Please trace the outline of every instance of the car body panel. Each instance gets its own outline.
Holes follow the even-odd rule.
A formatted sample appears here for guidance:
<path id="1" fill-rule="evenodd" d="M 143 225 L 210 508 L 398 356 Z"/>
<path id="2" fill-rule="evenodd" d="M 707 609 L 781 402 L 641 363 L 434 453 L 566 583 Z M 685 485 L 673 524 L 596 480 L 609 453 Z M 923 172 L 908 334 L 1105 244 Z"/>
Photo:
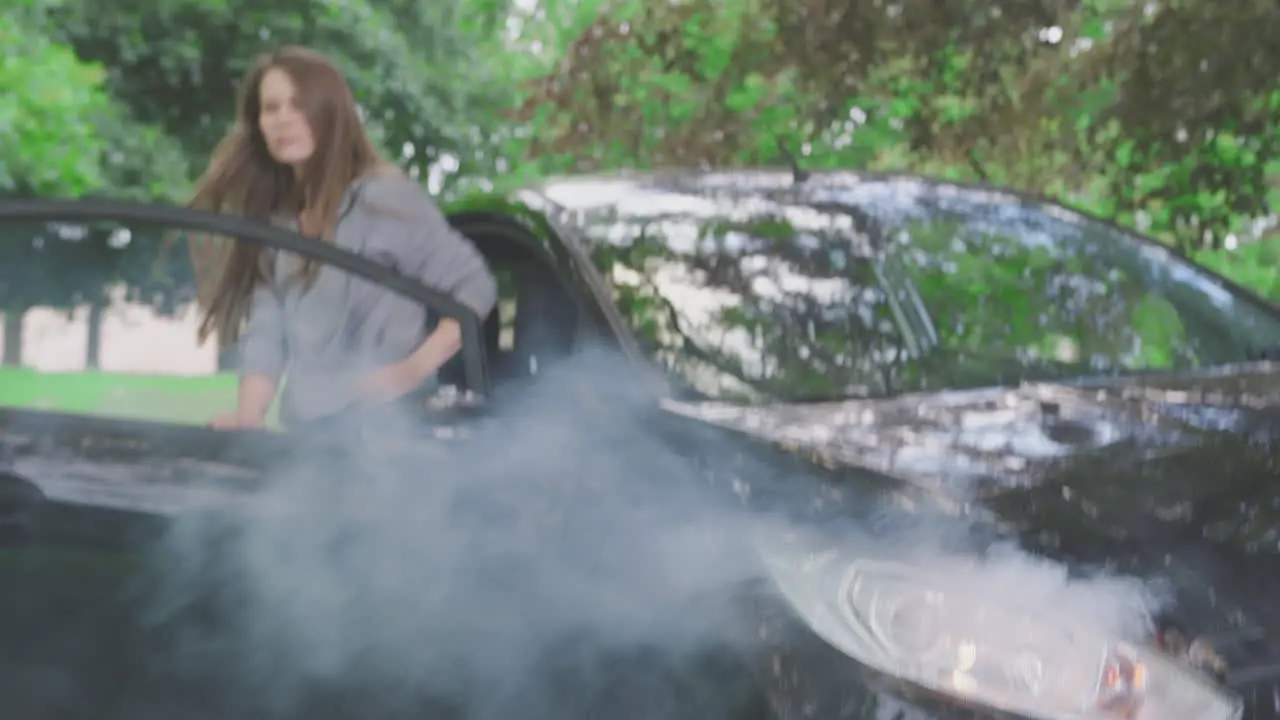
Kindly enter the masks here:
<path id="1" fill-rule="evenodd" d="M 449 215 L 464 233 L 503 223 L 522 228 L 582 309 L 589 338 L 620 351 L 662 406 L 653 431 L 761 509 L 784 496 L 798 515 L 870 522 L 881 507 L 916 503 L 912 512 L 992 528 L 992 534 L 1077 567 L 1116 565 L 1126 572 L 1172 576 L 1184 615 L 1205 632 L 1255 632 L 1280 638 L 1270 573 L 1279 570 L 1272 454 L 1263 444 L 1280 384 L 1276 365 L 1248 361 L 1256 349 L 1280 345 L 1280 310 L 1151 242 L 1061 208 L 1004 191 L 942 184 L 901 176 L 818 174 L 800 186 L 786 173 L 763 172 L 681 173 L 572 178 L 453 205 Z M 116 543 L 156 518 L 212 509 L 227 510 L 256 497 L 270 462 L 289 447 L 289 437 L 274 433 L 217 433 L 199 427 L 4 409 L 0 414 L 1 471 L 50 522 L 47 531 L 88 543 Z M 903 264 L 912 232 L 946 249 L 929 213 L 949 218 L 974 241 L 1003 232 L 1053 248 L 1056 238 L 1122 237 L 1138 260 L 1130 277 L 1168 290 L 1173 303 L 1212 316 L 1205 331 L 1179 338 L 1130 332 L 1127 321 L 1089 313 L 1111 290 L 1059 288 L 1079 331 L 1032 316 L 1027 322 L 1062 336 L 1029 359 L 1015 321 L 966 316 L 962 324 L 939 312 L 938 291 Z M 0 222 L 158 217 L 174 226 L 227 230 L 225 218 L 126 204 L 0 201 Z M 315 257 L 425 301 L 439 299 L 380 268 L 279 231 L 235 224 L 235 232 Z M 440 452 L 467 424 L 462 416 L 422 430 L 415 452 Z M 1038 287 L 1071 258 L 1050 253 L 1040 276 L 1010 280 L 1008 288 Z M 811 677 L 837 682 L 851 675 L 827 654 Z M 1096 341 L 1094 357 L 1050 358 L 1060 347 Z M 701 447 L 723 447 L 718 438 L 730 438 L 741 450 L 722 457 L 700 457 Z M 1203 478 L 1195 468 L 1228 465 L 1229 482 Z M 488 366 L 469 356 L 467 371 L 487 389 Z M 481 331 L 476 319 L 466 320 L 468 348 L 479 348 Z M 711 343 L 726 328 L 740 332 L 734 348 Z M 796 693 L 773 683 L 778 712 Z M 693 315 L 706 320 L 692 338 L 680 332 Z M 956 290 L 968 302 L 992 279 Z M 992 337 L 1009 353 L 992 356 L 982 345 Z M 1245 523 L 1232 516 L 1232 503 L 1250 505 Z M 1148 339 L 1157 352 L 1130 352 Z M 1273 682 L 1256 671 L 1251 688 Z M 764 675 L 782 679 L 776 665 Z"/>

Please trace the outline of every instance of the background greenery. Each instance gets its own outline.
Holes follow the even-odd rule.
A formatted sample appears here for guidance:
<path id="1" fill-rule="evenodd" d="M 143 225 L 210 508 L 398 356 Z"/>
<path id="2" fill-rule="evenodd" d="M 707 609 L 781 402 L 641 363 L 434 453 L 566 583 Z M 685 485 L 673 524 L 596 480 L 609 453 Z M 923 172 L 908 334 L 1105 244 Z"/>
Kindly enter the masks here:
<path id="1" fill-rule="evenodd" d="M 727 168 L 784 162 L 778 147 L 791 147 L 810 169 L 895 170 L 1005 185 L 1039 193 L 1147 233 L 1272 299 L 1280 300 L 1280 238 L 1273 215 L 1280 193 L 1280 13 L 1276 0 L 891 0 L 880 2 L 816 0 L 188 0 L 0 0 L 0 196 L 102 196 L 181 201 L 232 117 L 235 84 L 253 54 L 284 42 L 304 43 L 333 54 L 347 71 L 377 141 L 436 192 L 445 196 L 564 172 L 678 166 Z M 157 280 L 155 238 L 137 239 L 126 252 L 102 253 L 107 237 L 34 248 L 29 235 L 0 226 L 0 313 L 4 319 L 4 365 L 21 364 L 20 319 L 34 306 L 103 308 L 108 287 L 126 285 L 133 297 L 170 309 L 181 293 Z M 0 367 L 0 404 L 201 423 L 234 401 L 234 379 L 43 373 Z M 1017 298 L 1017 281 L 1003 276 L 986 279 L 1007 288 L 1002 296 Z M 97 352 L 91 320 L 88 360 L 94 366 Z M 14 576 L 13 556 L 0 556 L 1 569 Z M 1031 325 L 1016 306 L 1010 324 Z M 105 560 L 78 561 L 114 573 Z M 49 602 L 48 593 L 11 596 Z M 1048 269 L 1027 261 L 1038 281 Z"/>
<path id="2" fill-rule="evenodd" d="M 139 0 L 0 0 L 0 131 L 0 192 L 11 195 L 102 196 L 181 200 L 231 119 L 235 84 L 254 53 L 284 42 L 306 43 L 333 54 L 348 73 L 378 141 L 436 192 L 447 196 L 563 172 L 670 166 L 727 167 L 783 163 L 778 146 L 793 148 L 809 168 L 900 170 L 1007 185 L 1043 194 L 1154 236 L 1271 298 L 1280 299 L 1279 246 L 1273 209 L 1280 198 L 1280 16 L 1272 0 L 1215 3 L 1208 0 L 1016 0 L 1009 2 L 903 0 L 893 3 L 789 2 L 785 0 L 688 0 L 676 4 L 635 0 L 266 0 L 173 0 L 159 5 Z M 0 286 L 7 364 L 20 359 L 17 320 L 32 306 L 102 305 L 109 285 L 127 284 L 137 296 L 172 305 L 173 297 L 150 289 L 157 244 L 138 241 L 88 282 L 82 272 L 72 287 L 56 267 L 93 265 L 83 258 L 105 239 L 61 249 L 64 260 L 34 262 L 29 242 L 0 242 L 0 265 L 48 268 Z"/>

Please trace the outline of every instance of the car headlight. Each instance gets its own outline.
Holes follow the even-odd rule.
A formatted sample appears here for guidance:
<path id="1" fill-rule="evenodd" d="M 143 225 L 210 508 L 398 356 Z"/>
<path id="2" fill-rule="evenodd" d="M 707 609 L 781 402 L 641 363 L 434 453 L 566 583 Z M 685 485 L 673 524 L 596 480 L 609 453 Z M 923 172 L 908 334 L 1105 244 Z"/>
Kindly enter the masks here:
<path id="1" fill-rule="evenodd" d="M 1182 666 L 1156 649 L 1117 641 L 1095 631 L 1055 622 L 1053 607 L 1040 614 L 1002 605 L 999 598 L 950 597 L 911 565 L 874 560 L 841 561 L 837 552 L 800 558 L 791 553 L 764 553 L 780 589 L 800 616 L 820 637 L 862 664 L 968 706 L 977 706 L 1038 720 L 1160 720 L 1192 716 L 1201 720 L 1239 720 L 1242 703 L 1200 674 Z"/>

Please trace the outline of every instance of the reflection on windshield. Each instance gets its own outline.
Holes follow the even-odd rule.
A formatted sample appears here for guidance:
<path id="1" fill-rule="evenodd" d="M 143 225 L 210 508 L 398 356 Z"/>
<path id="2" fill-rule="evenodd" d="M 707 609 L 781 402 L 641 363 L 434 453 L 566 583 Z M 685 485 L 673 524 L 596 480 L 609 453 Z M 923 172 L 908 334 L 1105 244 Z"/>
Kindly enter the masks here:
<path id="1" fill-rule="evenodd" d="M 1022 209 L 1020 216 L 997 223 L 984 220 L 982 205 L 935 207 L 922 200 L 919 207 L 929 211 L 897 223 L 897 243 L 887 262 L 902 264 L 903 273 L 919 292 L 939 333 L 938 342 L 947 353 L 982 353 L 1054 374 L 1092 374 L 1123 370 L 1184 368 L 1247 360 L 1255 347 L 1267 345 L 1280 329 L 1276 321 L 1157 249 L 1138 243 L 1110 229 Z"/>
<path id="2" fill-rule="evenodd" d="M 905 358 L 906 347 L 866 249 L 850 241 L 860 235 L 850 216 L 763 202 L 728 205 L 710 200 L 696 206 L 675 196 L 676 203 L 655 205 L 648 196 L 632 205 L 649 209 L 646 214 L 627 218 L 616 204 L 603 214 L 573 218 L 594 236 L 592 250 L 596 264 L 607 272 L 619 308 L 657 360 L 701 394 L 742 401 L 784 396 L 791 399 L 882 394 L 891 390 L 893 368 Z"/>
<path id="3" fill-rule="evenodd" d="M 998 192 L 932 185 L 911 179 L 866 180 L 835 175 L 817 176 L 797 189 L 785 175 L 719 176 L 612 179 L 547 187 L 546 196 L 561 207 L 566 223 L 583 229 L 597 266 L 612 284 L 618 308 L 659 361 L 701 396 L 733 401 L 808 401 L 1001 384 L 1131 370 L 1181 368 L 1250 360 L 1258 349 L 1280 343 L 1280 320 L 1162 250 L 1060 208 L 1028 204 Z"/>

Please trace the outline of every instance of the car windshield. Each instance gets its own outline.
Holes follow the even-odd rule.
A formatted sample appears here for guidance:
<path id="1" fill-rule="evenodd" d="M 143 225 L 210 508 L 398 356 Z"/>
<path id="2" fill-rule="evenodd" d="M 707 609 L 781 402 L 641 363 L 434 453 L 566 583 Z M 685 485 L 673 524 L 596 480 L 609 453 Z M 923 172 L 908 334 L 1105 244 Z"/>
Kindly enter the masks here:
<path id="1" fill-rule="evenodd" d="M 1012 202 L 1005 195 L 974 190 L 951 193 L 907 183 L 885 184 L 854 196 L 861 207 L 874 208 L 892 242 L 883 257 L 884 274 L 895 293 L 912 299 L 903 306 L 925 330 L 926 342 L 947 358 L 984 358 L 1003 368 L 1016 368 L 1025 379 L 1133 371 L 1178 369 L 1245 361 L 1280 341 L 1280 318 L 1274 310 L 1228 287 L 1213 275 L 1165 249 L 1116 228 L 1052 206 Z M 877 200 L 876 195 L 904 198 L 897 203 Z"/>
<path id="2" fill-rule="evenodd" d="M 1280 314 L 1163 248 L 1053 205 L 1030 203 L 1004 193 L 954 187 L 907 178 L 887 180 L 818 175 L 797 191 L 788 177 L 725 175 L 658 181 L 622 180 L 552 186 L 546 194 L 561 207 L 565 223 L 582 229 L 595 265 L 611 286 L 617 308 L 654 357 L 696 396 L 736 402 L 795 402 L 878 397 L 905 392 L 973 387 L 1144 370 L 1169 370 L 1244 361 L 1280 342 Z"/>

